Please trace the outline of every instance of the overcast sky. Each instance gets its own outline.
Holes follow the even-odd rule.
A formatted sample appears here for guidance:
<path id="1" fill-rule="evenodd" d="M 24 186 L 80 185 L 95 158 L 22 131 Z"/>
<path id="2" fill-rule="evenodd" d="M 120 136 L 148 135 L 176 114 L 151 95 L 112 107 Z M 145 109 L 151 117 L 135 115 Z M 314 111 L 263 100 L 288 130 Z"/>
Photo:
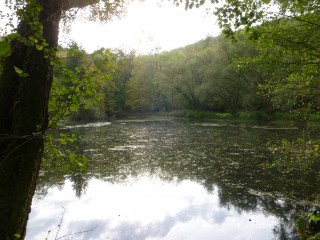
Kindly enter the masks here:
<path id="1" fill-rule="evenodd" d="M 184 6 L 176 7 L 172 3 L 167 1 L 163 2 L 160 8 L 157 0 L 150 0 L 145 2 L 136 1 L 130 4 L 126 16 L 120 20 L 114 20 L 103 25 L 91 22 L 86 23 L 82 22 L 73 23 L 69 38 L 74 40 L 88 52 L 91 52 L 101 47 L 110 48 L 119 48 L 128 51 L 135 49 L 139 53 L 147 54 L 154 52 L 156 48 L 160 48 L 160 51 L 169 50 L 191 44 L 209 36 L 216 36 L 221 32 L 217 26 L 216 19 L 213 15 L 211 10 L 209 14 L 206 7 L 185 11 Z"/>
<path id="2" fill-rule="evenodd" d="M 72 24 L 71 28 L 71 32 L 67 35 L 60 31 L 60 44 L 66 46 L 66 42 L 74 40 L 89 53 L 102 47 L 109 48 L 119 48 L 128 51 L 133 49 L 142 54 L 154 53 L 156 48 L 162 51 L 166 51 L 185 46 L 196 42 L 209 36 L 216 36 L 220 34 L 216 19 L 212 12 L 212 8 L 209 12 L 208 7 L 212 7 L 212 5 L 203 6 L 198 9 L 196 8 L 186 11 L 182 5 L 177 7 L 170 1 L 162 1 L 160 8 L 159 5 L 160 0 L 152 0 L 140 1 L 136 0 L 131 2 L 127 10 L 127 15 L 121 19 L 116 19 L 107 23 L 103 24 L 91 22 L 77 21 Z M 0 0 L 0 10 L 6 11 L 4 4 L 4 0 Z M 3 20 L 0 24 L 3 28 Z"/>

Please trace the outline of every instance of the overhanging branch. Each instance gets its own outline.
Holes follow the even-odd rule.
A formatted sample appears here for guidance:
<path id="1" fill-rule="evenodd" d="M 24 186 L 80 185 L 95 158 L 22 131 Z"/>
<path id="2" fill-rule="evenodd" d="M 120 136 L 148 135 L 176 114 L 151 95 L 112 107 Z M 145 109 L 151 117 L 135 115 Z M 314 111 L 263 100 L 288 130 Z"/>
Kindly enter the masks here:
<path id="1" fill-rule="evenodd" d="M 62 3 L 62 10 L 66 11 L 71 9 L 74 8 L 83 8 L 92 5 L 96 4 L 100 1 L 98 0 L 63 0 Z"/>

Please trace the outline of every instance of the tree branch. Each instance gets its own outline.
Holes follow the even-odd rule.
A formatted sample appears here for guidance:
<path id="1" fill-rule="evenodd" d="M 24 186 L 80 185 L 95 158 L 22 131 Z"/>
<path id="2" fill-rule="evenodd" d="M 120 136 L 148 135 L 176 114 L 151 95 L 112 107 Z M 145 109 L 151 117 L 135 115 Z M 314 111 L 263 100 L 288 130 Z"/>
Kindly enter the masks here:
<path id="1" fill-rule="evenodd" d="M 68 237 L 75 235 L 82 234 L 83 233 L 87 233 L 92 231 L 96 229 L 98 227 L 96 224 L 96 226 L 88 230 L 78 232 L 74 233 L 71 233 L 60 237 L 55 239 L 56 240 L 57 240 Z"/>
<path id="2" fill-rule="evenodd" d="M 82 8 L 99 3 L 99 0 L 62 0 L 62 10 L 66 11 L 71 9 L 74 8 Z"/>
<path id="3" fill-rule="evenodd" d="M 58 230 L 56 234 L 55 239 L 57 239 L 59 233 L 61 228 L 62 222 L 63 224 L 63 219 L 65 211 L 65 209 L 62 205 L 62 215 L 60 221 L 60 223 L 58 225 Z"/>

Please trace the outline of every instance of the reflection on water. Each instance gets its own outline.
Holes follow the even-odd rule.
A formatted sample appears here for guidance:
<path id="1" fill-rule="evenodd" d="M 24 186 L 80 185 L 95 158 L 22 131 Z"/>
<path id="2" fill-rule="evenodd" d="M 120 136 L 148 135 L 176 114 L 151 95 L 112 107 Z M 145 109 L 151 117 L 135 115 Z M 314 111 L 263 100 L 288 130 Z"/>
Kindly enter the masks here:
<path id="1" fill-rule="evenodd" d="M 221 123 L 197 123 L 166 121 L 123 121 L 110 124 L 84 125 L 62 130 L 77 133 L 83 137 L 78 147 L 90 158 L 88 173 L 64 176 L 55 171 L 43 173 L 40 177 L 28 224 L 27 239 L 45 239 L 50 229 L 49 239 L 54 239 L 68 234 L 91 230 L 77 235 L 70 235 L 64 239 L 130 239 L 144 240 L 183 239 L 295 239 L 294 220 L 296 213 L 320 199 L 317 171 L 301 174 L 289 173 L 279 169 L 267 170 L 262 168 L 260 164 L 270 161 L 271 157 L 264 143 L 272 139 L 285 137 L 289 138 L 297 133 L 297 129 L 284 129 Z"/>
<path id="2" fill-rule="evenodd" d="M 61 205 L 65 210 L 60 231 L 60 235 L 92 229 L 87 233 L 77 235 L 76 239 L 117 239 L 121 240 L 134 239 L 138 240 L 151 239 L 230 239 L 271 239 L 273 235 L 272 229 L 277 223 L 276 217 L 264 215 L 262 211 L 247 211 L 240 214 L 234 207 L 221 207 L 218 196 L 218 188 L 209 193 L 201 184 L 188 180 L 179 182 L 175 181 L 166 182 L 156 177 L 141 176 L 134 179 L 129 179 L 122 183 L 112 183 L 94 179 L 90 180 L 85 194 L 79 199 L 74 193 L 71 181 L 67 180 L 63 188 L 51 188 L 43 199 L 34 201 L 33 209 L 30 217 L 28 239 L 45 239 L 46 234 L 42 232 L 45 228 L 56 232 L 62 212 Z"/>
<path id="3" fill-rule="evenodd" d="M 83 124 L 77 125 L 65 126 L 60 129 L 66 129 L 81 128 L 99 127 L 109 125 L 112 123 L 108 122 L 99 122 L 97 123 L 93 123 Z"/>

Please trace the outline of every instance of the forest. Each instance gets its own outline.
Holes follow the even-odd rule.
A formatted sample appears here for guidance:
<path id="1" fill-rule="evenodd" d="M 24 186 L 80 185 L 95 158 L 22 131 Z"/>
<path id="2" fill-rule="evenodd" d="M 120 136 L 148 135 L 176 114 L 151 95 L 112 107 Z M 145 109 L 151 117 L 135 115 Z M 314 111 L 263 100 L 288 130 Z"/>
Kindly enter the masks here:
<path id="1" fill-rule="evenodd" d="M 68 23 L 77 17 L 78 11 L 87 7 L 89 20 L 107 21 L 124 13 L 126 1 L 87 0 L 61 0 L 52 2 L 48 0 L 9 0 L 4 3 L 11 10 L 12 15 L 0 11 L 0 19 L 6 21 L 5 26 L 1 26 L 0 51 L 0 224 L 0 239 L 15 239 L 24 238 L 32 199 L 41 167 L 45 144 L 51 136 L 48 132 L 58 127 L 61 120 L 69 117 L 73 120 L 90 120 L 128 116 L 132 114 L 171 113 L 180 116 L 227 116 L 231 118 L 247 114 L 253 119 L 266 121 L 281 118 L 282 114 L 303 125 L 319 121 L 320 95 L 319 61 L 320 51 L 320 4 L 314 0 L 289 1 L 277 0 L 241 1 L 229 0 L 217 6 L 214 13 L 218 18 L 219 25 L 222 30 L 222 36 L 209 37 L 191 45 L 167 52 L 145 55 L 139 55 L 134 52 L 127 53 L 117 49 L 100 49 L 88 54 L 75 43 L 63 48 L 58 45 L 60 22 Z M 320 150 L 318 137 L 310 139 L 306 137 L 295 141 L 284 141 L 277 146 L 288 151 L 283 164 L 291 163 L 294 159 L 299 161 L 307 159 L 314 161 L 312 166 L 318 166 Z M 187 9 L 202 7 L 206 0 L 170 0 L 178 6 L 182 5 Z M 271 14 L 268 7 L 277 7 L 277 11 Z M 320 217 L 318 213 L 314 218 L 314 223 L 319 221 Z M 19 20 L 17 27 L 13 23 L 14 18 Z M 210 0 L 212 4 L 222 2 L 217 0 Z"/>
<path id="2" fill-rule="evenodd" d="M 125 115 L 137 113 L 173 113 L 177 115 L 185 115 L 188 109 L 192 112 L 199 112 L 206 116 L 203 112 L 218 113 L 210 115 L 219 117 L 219 113 L 229 113 L 234 117 L 242 113 L 246 113 L 254 120 L 275 120 L 286 114 L 287 119 L 302 121 L 317 121 L 319 108 L 318 61 L 318 47 L 317 38 L 319 30 L 317 25 L 311 26 L 308 20 L 283 18 L 276 22 L 269 22 L 254 28 L 249 32 L 242 30 L 237 31 L 231 39 L 224 36 L 209 37 L 191 45 L 170 51 L 147 55 L 138 55 L 134 52 L 126 53 L 120 50 L 110 49 L 101 49 L 91 54 L 87 54 L 74 43 L 70 48 L 60 49 L 59 56 L 74 56 L 66 58 L 65 64 L 68 69 L 83 74 L 93 74 L 94 68 L 102 69 L 94 80 L 82 79 L 76 83 L 71 83 L 69 77 L 62 77 L 58 71 L 55 75 L 54 89 L 70 89 L 70 86 L 76 86 L 79 91 L 86 89 L 77 99 L 69 92 L 69 98 L 73 98 L 73 104 L 77 103 L 78 109 L 71 114 L 73 119 L 83 120 Z M 269 31 L 273 31 L 275 35 L 263 34 Z M 306 16 L 311 19 L 317 16 Z M 83 85 L 92 86 L 87 89 Z"/>

